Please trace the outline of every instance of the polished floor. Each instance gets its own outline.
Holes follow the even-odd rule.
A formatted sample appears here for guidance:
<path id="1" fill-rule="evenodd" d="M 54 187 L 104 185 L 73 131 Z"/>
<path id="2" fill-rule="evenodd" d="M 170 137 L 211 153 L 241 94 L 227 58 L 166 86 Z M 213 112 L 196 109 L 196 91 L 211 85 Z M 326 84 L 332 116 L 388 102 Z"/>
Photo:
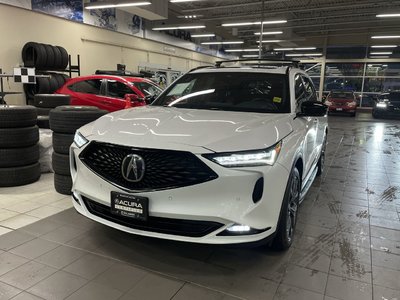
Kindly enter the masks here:
<path id="1" fill-rule="evenodd" d="M 141 299 L 172 300 L 221 299 L 307 299 L 380 300 L 400 298 L 400 121 L 372 120 L 368 114 L 360 113 L 355 119 L 344 116 L 330 116 L 329 144 L 327 151 L 327 167 L 322 177 L 316 180 L 301 207 L 295 242 L 290 250 L 283 253 L 275 252 L 265 247 L 255 248 L 197 245 L 158 240 L 134 236 L 97 224 L 78 215 L 70 207 L 69 199 L 52 191 L 51 175 L 45 175 L 37 184 L 13 189 L 0 189 L 0 299 Z"/>

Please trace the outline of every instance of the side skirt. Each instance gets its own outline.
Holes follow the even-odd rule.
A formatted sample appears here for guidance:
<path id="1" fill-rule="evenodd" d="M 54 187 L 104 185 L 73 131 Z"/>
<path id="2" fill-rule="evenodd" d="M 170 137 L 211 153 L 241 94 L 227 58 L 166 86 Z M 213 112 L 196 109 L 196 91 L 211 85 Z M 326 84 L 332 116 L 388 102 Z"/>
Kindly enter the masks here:
<path id="1" fill-rule="evenodd" d="M 306 180 L 305 184 L 300 194 L 300 198 L 299 203 L 301 204 L 303 201 L 308 191 L 315 179 L 317 174 L 318 168 L 318 167 L 316 164 L 313 170 Z"/>

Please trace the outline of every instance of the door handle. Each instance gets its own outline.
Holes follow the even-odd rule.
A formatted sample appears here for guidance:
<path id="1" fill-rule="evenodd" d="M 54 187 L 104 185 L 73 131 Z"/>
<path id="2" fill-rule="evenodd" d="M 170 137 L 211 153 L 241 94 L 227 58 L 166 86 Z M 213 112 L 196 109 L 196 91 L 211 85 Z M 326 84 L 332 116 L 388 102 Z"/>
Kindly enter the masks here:
<path id="1" fill-rule="evenodd" d="M 111 104 L 111 101 L 103 100 L 99 102 L 103 103 L 101 104 Z"/>

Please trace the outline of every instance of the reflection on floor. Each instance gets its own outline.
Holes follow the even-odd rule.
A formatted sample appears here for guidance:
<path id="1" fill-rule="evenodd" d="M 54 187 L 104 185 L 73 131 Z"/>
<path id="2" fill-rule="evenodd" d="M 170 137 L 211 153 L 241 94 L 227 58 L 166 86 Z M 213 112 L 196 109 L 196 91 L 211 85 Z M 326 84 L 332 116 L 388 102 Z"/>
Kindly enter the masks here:
<path id="1" fill-rule="evenodd" d="M 399 198 L 400 176 L 400 121 L 373 121 L 366 115 L 360 114 L 356 119 L 339 116 L 330 117 L 329 145 L 327 151 L 327 167 L 322 177 L 315 182 L 301 208 L 294 246 L 285 253 L 274 252 L 265 247 L 255 248 L 197 245 L 173 242 L 133 236 L 89 221 L 68 208 L 69 200 L 52 192 L 51 176 L 46 176 L 38 183 L 30 187 L 0 190 L 1 217 L 0 230 L 5 233 L 0 238 L 0 299 L 7 299 L 175 299 L 352 299 L 400 299 L 400 202 Z M 23 221 L 13 220 L 18 212 L 29 217 Z M 57 209 L 64 211 L 53 215 Z"/>

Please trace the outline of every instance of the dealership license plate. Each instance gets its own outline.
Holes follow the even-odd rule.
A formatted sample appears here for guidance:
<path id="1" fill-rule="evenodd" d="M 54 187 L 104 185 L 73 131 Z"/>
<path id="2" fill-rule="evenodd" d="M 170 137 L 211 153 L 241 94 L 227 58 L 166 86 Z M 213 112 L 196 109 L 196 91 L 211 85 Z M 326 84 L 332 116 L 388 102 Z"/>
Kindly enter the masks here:
<path id="1" fill-rule="evenodd" d="M 342 111 L 344 109 L 340 108 L 336 108 L 336 111 Z"/>
<path id="2" fill-rule="evenodd" d="M 132 195 L 115 192 L 111 192 L 111 212 L 116 215 L 146 221 L 148 217 L 148 207 L 149 199 L 144 197 L 140 197 Z"/>

